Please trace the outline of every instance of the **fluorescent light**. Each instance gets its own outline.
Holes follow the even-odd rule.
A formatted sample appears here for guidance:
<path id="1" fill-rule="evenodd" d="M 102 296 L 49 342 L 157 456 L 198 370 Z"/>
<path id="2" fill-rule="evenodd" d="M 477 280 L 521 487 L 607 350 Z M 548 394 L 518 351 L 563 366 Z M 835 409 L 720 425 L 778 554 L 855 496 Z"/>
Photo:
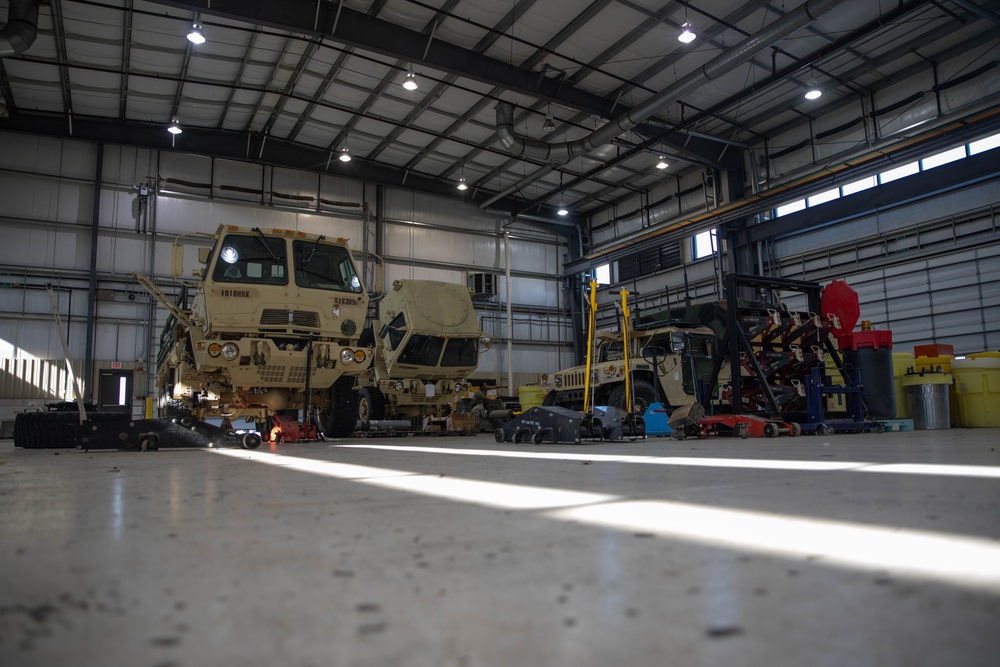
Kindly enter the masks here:
<path id="1" fill-rule="evenodd" d="M 182 128 L 180 126 L 178 117 L 174 117 L 171 121 L 171 125 L 167 129 L 168 132 L 174 135 L 177 135 L 183 132 Z"/>
<path id="2" fill-rule="evenodd" d="M 346 147 L 342 149 L 338 158 L 341 161 L 345 163 L 351 161 L 352 157 L 349 153 L 349 151 Z"/>
<path id="3" fill-rule="evenodd" d="M 187 35 L 187 39 L 194 44 L 199 45 L 205 43 L 206 39 L 201 30 L 201 26 L 197 23 L 194 23 L 190 31 Z"/>
<path id="4" fill-rule="evenodd" d="M 412 71 L 408 71 L 402 84 L 403 87 L 408 90 L 416 90 L 418 87 L 417 81 L 415 75 Z"/>
<path id="5" fill-rule="evenodd" d="M 460 178 L 457 187 L 458 190 L 465 190 L 469 187 L 468 186 L 465 179 L 464 178 Z"/>
<path id="6" fill-rule="evenodd" d="M 682 30 L 678 37 L 679 41 L 686 44 L 692 42 L 696 38 L 696 34 L 692 31 L 692 26 L 689 22 L 685 21 L 681 26 Z"/>
<path id="7" fill-rule="evenodd" d="M 659 161 L 656 165 L 657 170 L 658 169 L 666 169 L 669 165 L 670 164 L 665 161 L 665 156 L 660 156 Z"/>

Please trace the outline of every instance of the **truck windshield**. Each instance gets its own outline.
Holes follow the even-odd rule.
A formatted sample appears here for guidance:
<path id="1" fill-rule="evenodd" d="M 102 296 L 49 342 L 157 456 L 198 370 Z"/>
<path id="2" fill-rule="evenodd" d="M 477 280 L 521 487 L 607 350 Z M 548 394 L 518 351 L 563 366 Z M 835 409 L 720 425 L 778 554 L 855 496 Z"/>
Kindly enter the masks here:
<path id="1" fill-rule="evenodd" d="M 453 366 L 472 366 L 477 364 L 478 360 L 478 338 L 457 338 L 453 339 L 449 339 L 446 344 L 444 354 L 441 360 L 441 365 L 446 367 Z"/>
<path id="2" fill-rule="evenodd" d="M 320 243 L 304 240 L 294 240 L 293 245 L 293 262 L 296 284 L 301 287 L 356 293 L 362 293 L 362 287 L 347 249 L 342 246 Z"/>
<path id="3" fill-rule="evenodd" d="M 418 334 L 414 334 L 409 340 L 398 358 L 399 363 L 428 366 L 437 366 L 444 343 L 443 338 Z"/>
<path id="4" fill-rule="evenodd" d="M 219 255 L 213 271 L 212 277 L 214 281 L 250 284 L 261 284 L 284 285 L 288 283 L 286 265 L 286 248 L 284 240 L 279 238 L 260 238 L 248 235 L 239 235 L 229 234 L 224 237 L 218 247 Z"/>

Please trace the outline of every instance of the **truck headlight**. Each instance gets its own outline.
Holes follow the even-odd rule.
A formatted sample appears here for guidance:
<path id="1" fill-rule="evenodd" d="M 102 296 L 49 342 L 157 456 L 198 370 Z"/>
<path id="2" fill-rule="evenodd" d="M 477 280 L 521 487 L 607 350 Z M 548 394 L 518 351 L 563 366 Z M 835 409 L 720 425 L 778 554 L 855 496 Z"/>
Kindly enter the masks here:
<path id="1" fill-rule="evenodd" d="M 228 361 L 232 361 L 239 356 L 239 347 L 235 343 L 229 342 L 221 346 L 221 356 Z"/>
<path id="2" fill-rule="evenodd" d="M 349 349 L 345 349 L 341 351 L 340 356 L 341 362 L 344 364 L 351 364 L 354 360 L 354 352 Z"/>
<path id="3" fill-rule="evenodd" d="M 561 387 L 563 384 L 563 379 L 561 375 L 556 375 L 554 379 L 554 386 L 557 387 Z"/>

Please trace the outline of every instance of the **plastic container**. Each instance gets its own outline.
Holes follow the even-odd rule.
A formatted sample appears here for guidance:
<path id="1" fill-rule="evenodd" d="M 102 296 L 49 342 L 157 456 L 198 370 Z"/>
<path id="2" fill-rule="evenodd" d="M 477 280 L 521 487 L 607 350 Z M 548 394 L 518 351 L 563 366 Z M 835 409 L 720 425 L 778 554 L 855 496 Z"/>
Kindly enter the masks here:
<path id="1" fill-rule="evenodd" d="M 914 357 L 912 353 L 904 352 L 893 352 L 892 355 L 894 386 L 894 391 L 896 411 L 895 419 L 909 419 L 911 415 L 908 398 L 902 383 L 903 376 L 907 373 L 908 369 L 914 367 Z"/>
<path id="2" fill-rule="evenodd" d="M 914 356 L 918 357 L 925 356 L 927 357 L 954 356 L 954 349 L 953 345 L 947 344 L 925 344 L 923 345 L 918 345 L 914 347 Z"/>
<path id="3" fill-rule="evenodd" d="M 522 411 L 526 411 L 531 408 L 541 406 L 543 403 L 545 392 L 537 385 L 523 385 L 518 388 L 518 401 Z"/>
<path id="4" fill-rule="evenodd" d="M 976 428 L 1000 428 L 1000 353 L 996 356 L 986 356 L 977 354 L 965 359 L 955 359 L 952 363 L 953 373 L 955 381 L 955 394 L 957 402 L 960 422 L 963 427 Z"/>
<path id="5" fill-rule="evenodd" d="M 950 401 L 950 391 L 953 380 L 952 374 L 939 372 L 928 372 L 924 373 L 907 373 L 902 380 L 907 393 L 915 430 L 942 430 L 951 428 Z"/>
<path id="6" fill-rule="evenodd" d="M 838 338 L 840 348 L 844 350 L 844 360 L 846 365 L 858 369 L 862 386 L 862 397 L 870 419 L 896 419 L 896 404 L 893 386 L 892 332 L 887 330 L 863 330 L 842 335 Z"/>

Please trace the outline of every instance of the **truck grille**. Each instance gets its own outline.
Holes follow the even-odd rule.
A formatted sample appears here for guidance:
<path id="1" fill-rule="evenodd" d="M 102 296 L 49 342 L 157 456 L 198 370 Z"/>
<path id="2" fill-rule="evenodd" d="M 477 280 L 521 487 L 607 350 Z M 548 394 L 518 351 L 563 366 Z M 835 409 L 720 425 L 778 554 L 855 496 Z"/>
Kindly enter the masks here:
<path id="1" fill-rule="evenodd" d="M 306 375 L 305 367 L 300 365 L 295 366 L 273 365 L 269 364 L 260 368 L 260 380 L 265 383 L 283 383 L 304 384 Z"/>
<path id="2" fill-rule="evenodd" d="M 292 311 L 285 309 L 264 309 L 260 319 L 260 325 L 265 326 L 287 326 L 291 325 L 301 327 L 308 327 L 319 328 L 319 314 L 315 311 L 296 310 Z"/>

